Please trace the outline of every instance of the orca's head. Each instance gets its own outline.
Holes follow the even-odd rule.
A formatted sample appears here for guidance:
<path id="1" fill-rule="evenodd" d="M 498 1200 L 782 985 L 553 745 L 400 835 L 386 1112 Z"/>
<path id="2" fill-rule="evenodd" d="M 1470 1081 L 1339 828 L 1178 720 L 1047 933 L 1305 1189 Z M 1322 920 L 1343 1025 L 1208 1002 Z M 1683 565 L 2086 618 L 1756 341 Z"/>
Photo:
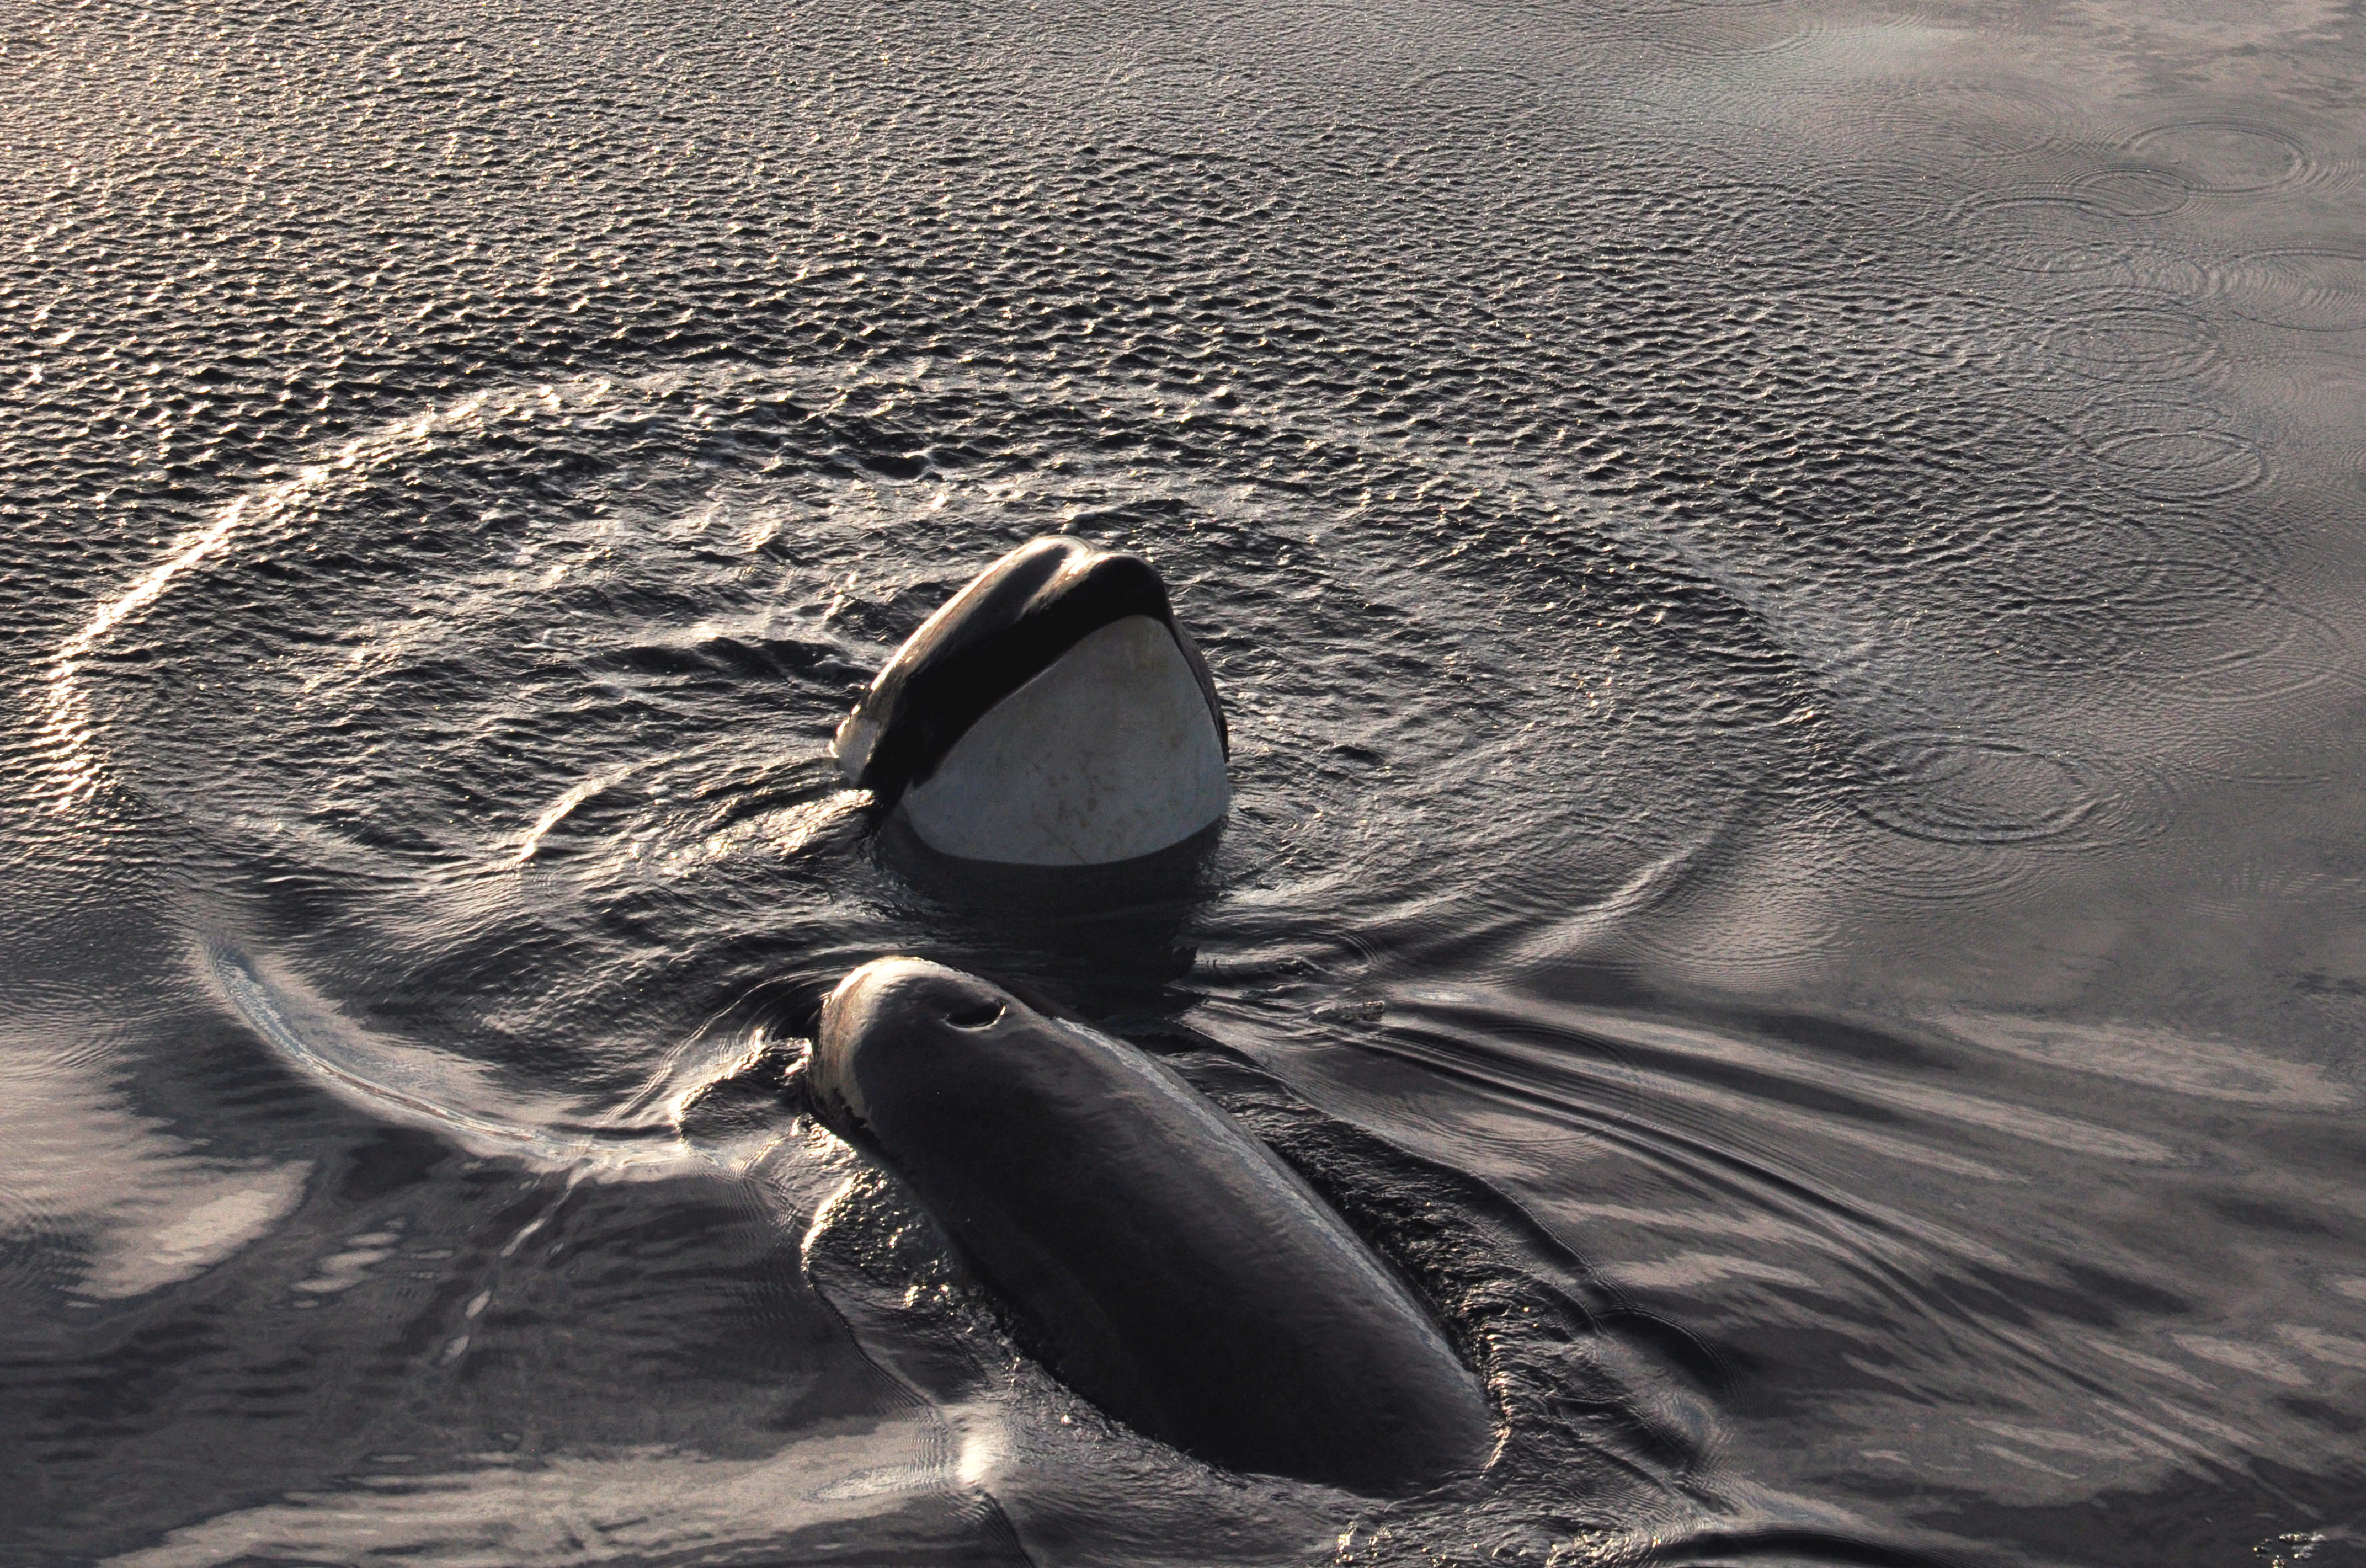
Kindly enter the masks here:
<path id="1" fill-rule="evenodd" d="M 869 1115 L 863 1084 L 910 1070 L 926 1072 L 925 1061 L 1007 1028 L 1043 1024 L 1042 1017 L 1003 988 L 947 966 L 911 957 L 892 957 L 869 962 L 848 974 L 826 998 L 806 1077 L 807 1099 L 819 1121 L 842 1138 L 858 1142 Z"/>
<path id="2" fill-rule="evenodd" d="M 1208 670 L 1190 637 L 1176 623 L 1163 581 L 1144 558 L 1060 536 L 1034 539 L 988 567 L 918 628 L 887 663 L 838 730 L 832 750 L 849 781 L 870 790 L 929 851 L 955 861 L 988 866 L 1099 867 L 1144 860 L 1208 833 L 1229 811 L 1226 725 Z"/>

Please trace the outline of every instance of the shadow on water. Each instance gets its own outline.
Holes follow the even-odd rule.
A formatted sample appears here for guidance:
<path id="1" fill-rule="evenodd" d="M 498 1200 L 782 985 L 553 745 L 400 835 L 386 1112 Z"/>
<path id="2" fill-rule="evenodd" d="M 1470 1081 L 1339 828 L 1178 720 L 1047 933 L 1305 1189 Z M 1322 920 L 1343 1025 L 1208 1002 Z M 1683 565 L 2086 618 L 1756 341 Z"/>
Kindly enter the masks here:
<path id="1" fill-rule="evenodd" d="M 997 984 L 1042 992 L 1056 1012 L 1154 1017 L 1186 1010 L 1197 995 L 1182 986 L 1199 961 L 1193 935 L 1222 888 L 1213 859 L 1225 831 L 1221 822 L 1161 852 L 1116 864 L 1088 867 L 998 866 L 941 855 L 921 841 L 898 813 L 890 812 L 876 832 L 876 854 L 933 905 L 925 924 L 942 944 L 940 951 L 917 953 L 993 977 Z"/>

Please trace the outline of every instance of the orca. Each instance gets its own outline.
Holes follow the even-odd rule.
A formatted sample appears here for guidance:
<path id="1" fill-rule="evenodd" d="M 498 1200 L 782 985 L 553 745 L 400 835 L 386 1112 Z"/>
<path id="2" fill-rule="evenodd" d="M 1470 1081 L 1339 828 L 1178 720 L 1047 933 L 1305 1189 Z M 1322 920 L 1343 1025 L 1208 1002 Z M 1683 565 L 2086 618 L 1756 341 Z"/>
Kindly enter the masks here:
<path id="1" fill-rule="evenodd" d="M 856 968 L 828 997 L 806 1076 L 806 1099 L 821 1123 L 897 1176 L 1010 1321 L 1017 1339 L 1071 1390 L 1134 1430 L 1227 1471 L 1284 1476 L 1384 1497 L 1428 1489 L 1484 1469 L 1499 1441 L 1493 1404 L 1420 1299 L 1294 1171 L 1169 1068 L 1134 1046 L 1028 1006 L 1009 992 L 954 969 L 911 958 L 888 958 Z"/>
<path id="2" fill-rule="evenodd" d="M 843 776 L 896 812 L 928 849 L 958 861 L 1027 866 L 1102 865 L 1141 859 L 1196 838 L 1223 819 L 1230 807 L 1227 726 L 1203 657 L 1174 616 L 1163 581 L 1142 558 L 1053 535 L 1032 540 L 994 562 L 924 623 L 885 664 L 837 731 L 832 749 Z"/>

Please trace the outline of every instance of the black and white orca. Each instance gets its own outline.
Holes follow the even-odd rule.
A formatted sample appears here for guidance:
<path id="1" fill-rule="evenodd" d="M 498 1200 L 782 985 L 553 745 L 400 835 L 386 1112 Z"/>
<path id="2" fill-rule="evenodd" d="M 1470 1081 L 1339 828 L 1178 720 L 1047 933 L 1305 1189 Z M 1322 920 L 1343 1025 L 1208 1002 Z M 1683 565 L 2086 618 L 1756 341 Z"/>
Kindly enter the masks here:
<path id="1" fill-rule="evenodd" d="M 927 848 L 957 860 L 1023 866 L 1099 866 L 1151 855 L 1194 838 L 1224 818 L 1230 805 L 1226 723 L 1204 660 L 1174 616 L 1164 583 L 1146 560 L 1065 536 L 1041 536 L 996 561 L 924 623 L 889 660 L 838 730 L 832 750 L 845 777 L 896 810 Z"/>
<path id="2" fill-rule="evenodd" d="M 1482 1471 L 1498 1443 L 1494 1408 L 1419 1298 L 1293 1170 L 1165 1065 L 1128 1043 L 1031 1008 L 1002 988 L 937 964 L 897 957 L 869 963 L 846 976 L 827 999 L 806 1077 L 806 1099 L 825 1126 L 895 1171 L 1011 1317 L 1023 1341 L 1069 1388 L 1138 1431 L 1226 1470 L 1288 1476 L 1374 1495 L 1403 1495 Z"/>

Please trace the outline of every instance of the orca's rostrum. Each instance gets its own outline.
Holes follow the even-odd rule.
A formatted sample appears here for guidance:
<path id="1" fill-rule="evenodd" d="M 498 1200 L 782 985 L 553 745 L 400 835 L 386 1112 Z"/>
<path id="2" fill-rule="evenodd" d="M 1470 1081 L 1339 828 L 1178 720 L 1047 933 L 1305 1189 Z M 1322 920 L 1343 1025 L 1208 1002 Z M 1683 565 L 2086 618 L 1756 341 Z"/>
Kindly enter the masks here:
<path id="1" fill-rule="evenodd" d="M 896 810 L 928 848 L 960 860 L 1031 866 L 1099 865 L 1136 859 L 1181 844 L 1222 820 L 1230 807 L 1225 721 L 1204 660 L 1174 615 L 1163 581 L 1143 558 L 1057 535 L 1032 540 L 994 563 L 929 618 L 889 660 L 838 730 L 833 750 L 843 775 Z"/>

